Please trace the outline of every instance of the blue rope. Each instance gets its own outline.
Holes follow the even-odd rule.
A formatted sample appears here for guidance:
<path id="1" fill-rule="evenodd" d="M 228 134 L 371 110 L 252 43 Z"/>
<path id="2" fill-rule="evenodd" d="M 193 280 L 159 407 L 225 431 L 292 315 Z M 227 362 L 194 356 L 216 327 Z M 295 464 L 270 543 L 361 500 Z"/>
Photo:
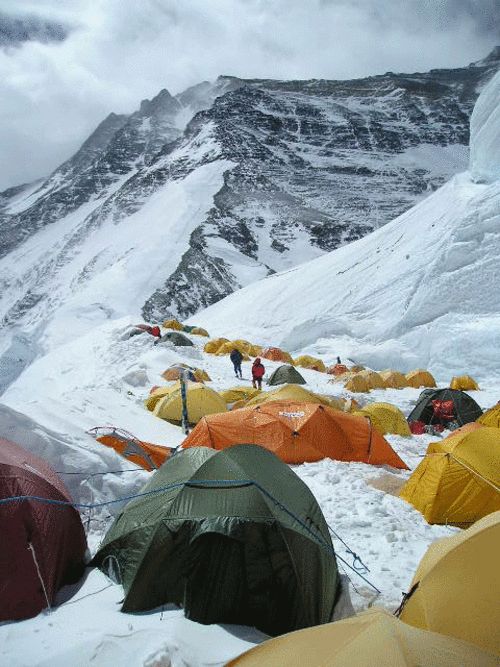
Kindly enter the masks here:
<path id="1" fill-rule="evenodd" d="M 75 503 L 68 501 L 44 498 L 39 496 L 23 495 L 0 499 L 0 506 L 13 502 L 32 501 L 42 502 L 51 505 L 89 510 L 110 505 L 121 503 L 139 498 L 152 496 L 156 494 L 186 486 L 190 487 L 221 488 L 219 487 L 234 488 L 244 486 L 254 486 L 284 512 L 308 532 L 315 540 L 335 557 L 339 559 L 379 594 L 382 592 L 363 576 L 362 572 L 352 566 L 336 552 L 333 548 L 321 535 L 317 535 L 300 517 L 296 515 L 258 483 L 251 480 L 197 480 L 190 482 L 180 482 L 164 486 L 153 490 L 98 503 Z"/>

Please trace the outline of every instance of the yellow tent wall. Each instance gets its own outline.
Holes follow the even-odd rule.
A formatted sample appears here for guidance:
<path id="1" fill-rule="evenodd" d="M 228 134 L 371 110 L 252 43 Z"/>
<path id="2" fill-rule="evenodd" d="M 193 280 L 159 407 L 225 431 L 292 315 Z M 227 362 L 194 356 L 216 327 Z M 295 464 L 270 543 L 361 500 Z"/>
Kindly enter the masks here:
<path id="1" fill-rule="evenodd" d="M 392 370 L 387 370 L 380 373 L 379 374 L 386 388 L 403 388 L 409 385 L 404 374 L 398 371 Z"/>
<path id="2" fill-rule="evenodd" d="M 406 374 L 406 378 L 408 386 L 416 388 L 425 387 L 436 387 L 436 383 L 434 378 L 430 372 L 426 370 L 422 369 L 416 369 Z"/>
<path id="3" fill-rule="evenodd" d="M 187 404 L 189 423 L 197 423 L 203 416 L 216 413 L 227 412 L 227 408 L 223 399 L 217 392 L 203 384 L 189 382 L 186 387 L 187 393 Z M 180 386 L 176 386 L 173 390 L 158 401 L 153 411 L 155 415 L 168 421 L 179 422 L 182 420 L 182 403 Z"/>
<path id="4" fill-rule="evenodd" d="M 407 600 L 401 612 L 400 619 L 413 626 L 464 640 L 500 656 L 500 606 L 499 602 L 500 580 L 499 554 L 500 536 L 500 512 L 495 512 L 476 522 L 473 526 L 450 537 L 434 542 L 423 557 L 409 589 L 419 583 Z"/>
<path id="5" fill-rule="evenodd" d="M 500 428 L 500 402 L 488 410 L 480 417 L 476 421 L 481 424 L 485 426 Z"/>
<path id="6" fill-rule="evenodd" d="M 326 367 L 322 360 L 309 355 L 303 355 L 294 359 L 294 365 L 301 367 L 316 370 L 320 372 L 326 372 Z"/>
<path id="7" fill-rule="evenodd" d="M 177 320 L 175 319 L 172 319 L 164 321 L 162 326 L 165 328 L 181 331 L 183 330 L 183 325 Z"/>
<path id="8" fill-rule="evenodd" d="M 452 377 L 450 384 L 451 389 L 466 391 L 471 390 L 479 390 L 479 387 L 477 383 L 471 376 L 467 375 L 460 376 L 456 376 Z"/>
<path id="9" fill-rule="evenodd" d="M 365 378 L 363 378 L 359 373 L 354 375 L 344 384 L 344 388 L 350 391 L 357 393 L 365 393 L 370 391 L 369 387 Z"/>
<path id="10" fill-rule="evenodd" d="M 388 403 L 379 402 L 366 405 L 355 414 L 363 415 L 369 417 L 374 427 L 383 435 L 390 433 L 405 436 L 410 436 L 411 432 L 404 414 L 395 406 Z"/>

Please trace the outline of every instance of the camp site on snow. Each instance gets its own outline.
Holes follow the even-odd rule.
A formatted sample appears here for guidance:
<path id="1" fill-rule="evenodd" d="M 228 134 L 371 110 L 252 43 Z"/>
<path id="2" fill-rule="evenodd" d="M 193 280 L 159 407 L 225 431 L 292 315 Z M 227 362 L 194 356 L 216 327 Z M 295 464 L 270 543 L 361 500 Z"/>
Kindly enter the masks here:
<path id="1" fill-rule="evenodd" d="M 500 662 L 500 78 L 500 50 L 456 72 L 450 69 L 412 75 L 376 73 L 363 79 L 312 80 L 219 78 L 172 96 L 166 89 L 131 115 L 111 113 L 71 159 L 45 178 L 0 192 L 0 620 L 0 667 L 109 667 L 335 666 L 344 667 L 492 667 Z M 61 51 L 87 35 L 76 21 L 59 40 L 56 23 L 33 21 L 27 33 L 16 23 L 22 46 L 6 44 L 2 58 L 33 54 L 44 60 L 55 38 Z M 266 40 L 267 3 L 261 3 L 259 21 L 250 23 L 240 46 Z M 111 29 L 106 2 L 92 19 L 103 35 Z M 149 19 L 141 9 L 140 18 L 117 31 L 140 34 Z M 128 79 L 121 93 L 125 104 L 133 68 L 126 57 L 120 65 Z M 81 99 L 92 91 L 81 66 Z M 108 104 L 105 81 L 96 78 L 103 104 Z M 198 38 L 211 35 L 215 27 L 206 21 Z M 185 10 L 164 15 L 178 25 Z"/>

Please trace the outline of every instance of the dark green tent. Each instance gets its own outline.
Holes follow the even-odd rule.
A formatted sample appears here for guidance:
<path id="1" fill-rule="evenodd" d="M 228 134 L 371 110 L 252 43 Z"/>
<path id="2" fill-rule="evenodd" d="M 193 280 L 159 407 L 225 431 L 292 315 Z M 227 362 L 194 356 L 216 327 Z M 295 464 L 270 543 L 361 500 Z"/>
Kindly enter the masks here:
<path id="1" fill-rule="evenodd" d="M 191 333 L 191 331 L 196 327 L 193 325 L 183 325 L 183 327 L 182 331 L 183 331 L 187 333 Z"/>
<path id="2" fill-rule="evenodd" d="M 182 450 L 170 459 L 156 472 L 143 490 L 146 495 L 130 502 L 116 519 L 95 558 L 96 564 L 123 584 L 125 595 L 122 611 L 148 610 L 167 603 L 175 603 L 184 607 L 186 616 L 200 623 L 227 623 L 252 625 L 269 634 L 278 634 L 327 622 L 332 618 L 339 580 L 335 555 L 324 517 L 312 493 L 294 472 L 269 451 L 254 445 L 239 445 L 220 451 L 199 447 Z"/>
<path id="3" fill-rule="evenodd" d="M 177 346 L 193 346 L 193 343 L 188 337 L 177 331 L 169 331 L 160 338 L 158 342 L 170 342 Z"/>
<path id="4" fill-rule="evenodd" d="M 420 421 L 426 424 L 447 424 L 435 416 L 432 400 L 449 401 L 453 401 L 455 421 L 461 426 L 467 423 L 475 421 L 482 413 L 481 409 L 474 399 L 465 392 L 448 388 L 440 389 L 429 388 L 424 390 L 420 395 L 416 405 L 408 417 L 408 422 L 416 421 Z"/>
<path id="5" fill-rule="evenodd" d="M 291 365 L 285 365 L 280 366 L 273 372 L 268 381 L 268 385 L 278 385 L 287 383 L 292 384 L 306 384 L 305 380 L 299 372 Z"/>

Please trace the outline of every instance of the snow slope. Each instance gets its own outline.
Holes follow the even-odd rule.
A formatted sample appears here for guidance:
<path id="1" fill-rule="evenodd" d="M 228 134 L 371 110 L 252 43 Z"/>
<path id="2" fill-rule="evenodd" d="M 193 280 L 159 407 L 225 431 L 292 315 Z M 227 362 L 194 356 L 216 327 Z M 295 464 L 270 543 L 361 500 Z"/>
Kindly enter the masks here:
<path id="1" fill-rule="evenodd" d="M 473 116 L 471 147 L 471 171 L 461 174 L 409 211 L 370 235 L 317 259 L 244 288 L 196 316 L 196 321 L 218 335 L 232 336 L 243 329 L 250 338 L 284 346 L 291 351 L 303 348 L 329 350 L 332 361 L 336 354 L 350 356 L 374 368 L 394 367 L 403 370 L 419 366 L 430 367 L 441 379 L 466 370 L 480 378 L 498 377 L 500 373 L 500 291 L 495 287 L 500 281 L 500 119 L 498 103 L 500 96 L 500 76 L 499 72 L 478 99 Z"/>

